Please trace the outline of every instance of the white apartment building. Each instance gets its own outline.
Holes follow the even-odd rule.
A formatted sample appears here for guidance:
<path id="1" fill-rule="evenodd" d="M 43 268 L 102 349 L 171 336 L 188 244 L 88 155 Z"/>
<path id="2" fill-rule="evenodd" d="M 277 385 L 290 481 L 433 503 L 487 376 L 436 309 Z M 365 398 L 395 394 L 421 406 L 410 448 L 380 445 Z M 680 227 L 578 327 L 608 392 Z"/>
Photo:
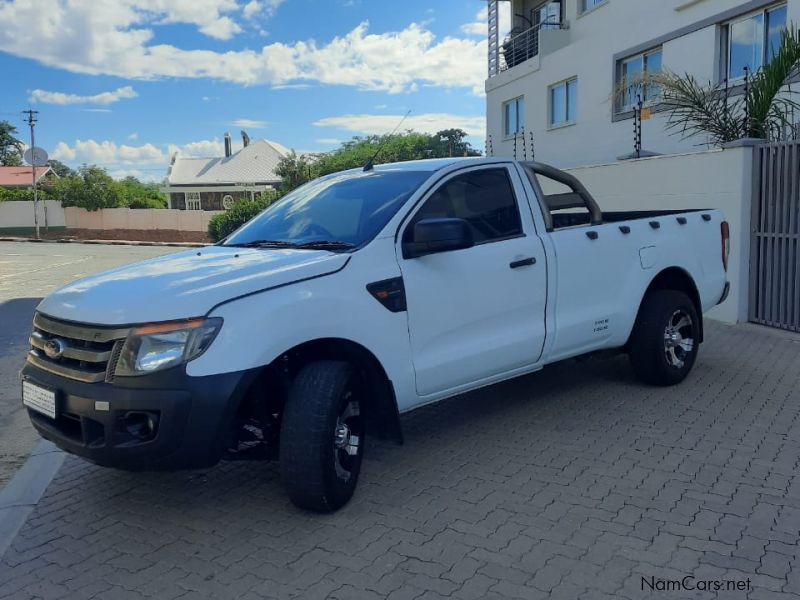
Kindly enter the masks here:
<path id="1" fill-rule="evenodd" d="M 489 0 L 489 76 L 486 82 L 487 102 L 487 152 L 499 156 L 531 157 L 531 137 L 536 159 L 564 168 L 613 162 L 634 151 L 634 106 L 641 94 L 644 105 L 651 108 L 652 118 L 642 123 L 642 149 L 647 152 L 666 154 L 702 149 L 702 138 L 683 139 L 664 130 L 666 114 L 658 111 L 659 89 L 642 86 L 622 94 L 627 76 L 634 78 L 637 73 L 667 69 L 676 73 L 692 73 L 700 82 L 728 80 L 734 94 L 742 88 L 745 67 L 755 70 L 769 58 L 770 48 L 780 41 L 780 29 L 792 23 L 800 27 L 800 0 Z M 508 34 L 498 31 L 499 11 L 512 10 L 512 29 Z"/>

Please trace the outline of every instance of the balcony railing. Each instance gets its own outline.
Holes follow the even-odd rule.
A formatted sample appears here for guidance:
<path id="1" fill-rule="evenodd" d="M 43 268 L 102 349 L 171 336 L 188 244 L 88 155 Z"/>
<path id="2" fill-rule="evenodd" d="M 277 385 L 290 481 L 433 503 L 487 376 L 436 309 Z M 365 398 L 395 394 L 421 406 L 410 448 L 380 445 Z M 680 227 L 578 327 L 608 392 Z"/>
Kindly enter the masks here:
<path id="1" fill-rule="evenodd" d="M 559 22 L 543 22 L 523 31 L 513 30 L 500 46 L 499 51 L 499 69 L 493 73 L 490 67 L 490 76 L 509 69 L 531 59 L 539 54 L 540 31 L 557 30 L 565 28 L 565 23 Z"/>

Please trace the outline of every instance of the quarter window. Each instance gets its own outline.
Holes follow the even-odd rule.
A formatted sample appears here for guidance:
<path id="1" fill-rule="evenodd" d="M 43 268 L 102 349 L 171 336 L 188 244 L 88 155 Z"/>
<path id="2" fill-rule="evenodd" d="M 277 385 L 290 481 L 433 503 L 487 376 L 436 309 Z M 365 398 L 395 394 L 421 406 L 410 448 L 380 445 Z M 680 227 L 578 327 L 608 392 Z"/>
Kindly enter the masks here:
<path id="1" fill-rule="evenodd" d="M 524 130 L 525 122 L 525 108 L 524 97 L 520 97 L 507 102 L 503 104 L 504 131 L 505 137 L 512 137 L 519 134 Z"/>
<path id="2" fill-rule="evenodd" d="M 185 192 L 186 210 L 201 210 L 201 205 L 200 192 Z"/>
<path id="3" fill-rule="evenodd" d="M 767 9 L 730 23 L 726 27 L 726 34 L 727 78 L 734 81 L 743 79 L 747 69 L 752 74 L 758 71 L 762 66 L 770 61 L 781 45 L 781 31 L 786 28 L 787 18 L 787 5 L 782 5 Z"/>
<path id="4" fill-rule="evenodd" d="M 551 86 L 549 92 L 550 116 L 549 120 L 550 126 L 557 126 L 571 124 L 576 121 L 577 111 L 577 77 L 570 80 Z"/>
<path id="5" fill-rule="evenodd" d="M 435 218 L 462 218 L 469 224 L 476 244 L 500 240 L 521 235 L 522 229 L 517 203 L 506 168 L 493 168 L 472 171 L 452 178 L 443 184 L 428 198 L 409 224 L 406 235 L 409 235 L 416 223 L 424 219 Z"/>
<path id="6" fill-rule="evenodd" d="M 657 101 L 661 96 L 661 87 L 649 80 L 649 76 L 660 73 L 662 69 L 662 49 L 658 48 L 626 59 L 619 63 L 618 76 L 617 80 L 619 92 L 618 111 L 630 110 L 638 104 L 640 98 L 644 104 Z"/>

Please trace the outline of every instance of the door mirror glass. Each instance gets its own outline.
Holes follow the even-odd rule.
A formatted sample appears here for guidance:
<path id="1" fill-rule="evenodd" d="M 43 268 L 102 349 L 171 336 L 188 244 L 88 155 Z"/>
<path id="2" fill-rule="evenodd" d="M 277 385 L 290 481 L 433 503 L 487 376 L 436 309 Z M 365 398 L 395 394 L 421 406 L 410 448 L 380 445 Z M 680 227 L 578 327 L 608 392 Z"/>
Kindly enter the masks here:
<path id="1" fill-rule="evenodd" d="M 468 248 L 474 246 L 474 242 L 470 226 L 465 220 L 457 218 L 429 218 L 417 222 L 413 227 L 411 238 L 403 243 L 403 258 L 414 258 L 426 255 Z"/>

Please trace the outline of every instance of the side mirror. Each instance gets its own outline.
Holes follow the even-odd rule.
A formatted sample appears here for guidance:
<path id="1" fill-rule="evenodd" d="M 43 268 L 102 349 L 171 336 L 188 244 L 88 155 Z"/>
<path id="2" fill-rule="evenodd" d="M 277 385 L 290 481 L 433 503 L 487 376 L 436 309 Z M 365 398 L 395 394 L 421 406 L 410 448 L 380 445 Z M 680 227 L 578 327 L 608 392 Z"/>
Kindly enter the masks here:
<path id="1" fill-rule="evenodd" d="M 468 248 L 475 246 L 470 226 L 465 220 L 456 218 L 432 218 L 423 220 L 415 224 L 410 239 L 403 242 L 402 249 L 404 258 L 416 258 L 426 255 Z"/>

